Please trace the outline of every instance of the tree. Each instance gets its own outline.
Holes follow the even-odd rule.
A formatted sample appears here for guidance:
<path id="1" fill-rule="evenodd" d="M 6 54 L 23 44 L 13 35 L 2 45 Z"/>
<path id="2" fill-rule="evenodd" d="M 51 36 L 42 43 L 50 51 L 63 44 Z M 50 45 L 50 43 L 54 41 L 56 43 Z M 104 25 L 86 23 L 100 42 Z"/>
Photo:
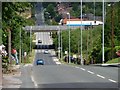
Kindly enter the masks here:
<path id="1" fill-rule="evenodd" d="M 23 14 L 24 12 L 25 14 L 25 11 L 32 8 L 32 4 L 27 2 L 3 2 L 2 5 L 2 24 L 3 28 L 2 26 L 3 32 L 2 37 L 3 43 L 7 48 L 8 44 L 8 40 L 9 30 L 11 33 L 11 37 L 12 35 L 11 39 L 12 39 L 11 43 L 12 47 L 15 47 L 18 51 L 19 49 L 19 47 L 21 43 L 20 42 L 20 30 L 22 34 L 22 35 L 26 35 L 21 38 L 23 39 L 27 39 L 22 43 L 26 44 L 27 47 L 23 47 L 24 49 L 28 49 L 29 52 L 29 35 L 24 33 L 26 32 L 21 28 L 24 27 L 26 25 L 30 25 L 34 24 L 34 21 L 30 19 L 26 19 L 25 15 L 24 17 Z M 10 48 L 9 46 L 7 49 L 7 51 L 9 47 Z"/>

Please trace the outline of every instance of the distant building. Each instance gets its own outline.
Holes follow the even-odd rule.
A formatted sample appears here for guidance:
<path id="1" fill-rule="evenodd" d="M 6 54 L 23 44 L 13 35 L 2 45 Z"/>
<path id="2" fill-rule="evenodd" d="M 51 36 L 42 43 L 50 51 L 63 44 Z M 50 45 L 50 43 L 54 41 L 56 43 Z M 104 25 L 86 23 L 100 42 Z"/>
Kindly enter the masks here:
<path id="1" fill-rule="evenodd" d="M 80 25 L 85 26 L 89 26 L 102 25 L 104 23 L 101 21 L 99 21 L 95 20 L 97 21 L 92 20 L 88 20 L 85 18 L 84 17 L 81 22 L 81 19 L 78 18 L 74 19 L 70 19 L 70 20 L 66 18 L 64 19 L 63 20 L 62 24 L 64 25 L 77 26 L 82 26 Z"/>

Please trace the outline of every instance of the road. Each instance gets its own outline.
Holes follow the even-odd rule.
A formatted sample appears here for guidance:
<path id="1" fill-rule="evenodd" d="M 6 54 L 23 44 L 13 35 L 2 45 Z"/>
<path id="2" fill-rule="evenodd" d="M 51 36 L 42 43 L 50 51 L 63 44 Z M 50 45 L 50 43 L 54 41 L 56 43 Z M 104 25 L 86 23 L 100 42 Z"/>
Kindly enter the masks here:
<path id="1" fill-rule="evenodd" d="M 48 32 L 37 32 L 35 33 L 36 35 L 36 45 L 39 47 L 38 45 L 48 45 L 52 44 L 52 40 L 50 36 L 50 33 Z M 49 54 L 44 54 L 44 49 L 40 49 L 42 50 L 36 50 L 35 53 L 35 61 L 38 59 L 41 58 L 45 61 L 45 65 L 55 65 L 56 64 L 53 60 L 53 56 L 50 54 L 52 52 L 49 50 L 50 53 Z M 44 17 L 42 4 L 38 2 L 37 4 L 36 2 L 35 8 L 36 12 L 35 10 L 36 24 L 36 25 L 40 26 L 38 25 L 44 25 Z M 42 42 L 43 43 L 38 43 L 38 40 L 41 40 Z M 34 61 L 34 66 L 35 64 L 35 63 Z"/>
<path id="2" fill-rule="evenodd" d="M 34 64 L 32 67 L 32 77 L 34 81 L 35 86 L 38 88 L 106 88 L 110 90 L 114 88 L 118 88 L 118 68 L 116 67 L 109 67 L 91 66 L 77 66 L 61 64 L 62 65 L 57 65 L 53 59 L 52 54 L 51 56 L 52 51 L 48 51 L 51 53 L 49 54 L 43 54 L 44 50 L 36 50 Z M 48 32 L 38 32 L 40 33 L 36 33 L 36 40 L 42 40 L 42 43 L 40 43 L 36 42 L 37 45 L 44 45 L 48 44 L 48 45 L 52 43 L 52 41 Z M 43 58 L 45 61 L 45 65 L 38 65 L 38 67 L 35 63 L 36 59 L 38 59 L 39 58 Z M 37 11 L 37 21 L 38 19 L 37 23 L 38 25 L 42 25 L 44 23 L 38 22 L 42 19 L 39 18 L 40 12 Z M 37 7 L 38 9 L 38 6 Z"/>
<path id="3" fill-rule="evenodd" d="M 33 74 L 32 72 L 34 79 L 35 83 L 38 88 L 118 88 L 118 68 L 114 67 L 104 67 L 88 66 L 78 66 L 62 65 L 51 65 L 46 66 L 33 66 Z"/>

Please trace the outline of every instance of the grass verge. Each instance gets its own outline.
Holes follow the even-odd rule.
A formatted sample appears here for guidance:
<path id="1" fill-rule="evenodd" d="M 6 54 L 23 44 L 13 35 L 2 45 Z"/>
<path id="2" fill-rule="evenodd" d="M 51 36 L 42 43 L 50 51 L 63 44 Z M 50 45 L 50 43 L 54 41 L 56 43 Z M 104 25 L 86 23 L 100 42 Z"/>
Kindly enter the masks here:
<path id="1" fill-rule="evenodd" d="M 116 63 L 120 63 L 120 58 L 117 58 L 110 60 L 107 62 L 106 61 L 107 64 Z"/>

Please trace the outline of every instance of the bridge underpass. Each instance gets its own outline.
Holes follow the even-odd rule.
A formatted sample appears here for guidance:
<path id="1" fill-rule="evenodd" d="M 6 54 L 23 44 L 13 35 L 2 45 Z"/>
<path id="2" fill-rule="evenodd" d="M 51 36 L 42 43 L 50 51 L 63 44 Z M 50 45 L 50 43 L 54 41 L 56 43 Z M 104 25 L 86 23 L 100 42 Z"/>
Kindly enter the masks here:
<path id="1" fill-rule="evenodd" d="M 36 46 L 32 49 L 55 49 L 55 45 L 53 44 L 51 45 L 34 45 Z"/>
<path id="2" fill-rule="evenodd" d="M 30 35 L 32 31 L 33 33 L 38 32 L 58 32 L 56 33 L 61 32 L 67 30 L 73 30 L 81 27 L 79 26 L 72 26 L 58 25 L 51 26 L 49 25 L 50 26 L 44 25 L 40 26 L 27 26 L 23 28 L 25 31 L 30 32 Z M 34 49 L 55 49 L 55 45 L 53 44 L 49 45 L 41 44 L 36 44 L 34 47 Z M 83 28 L 85 27 L 83 26 L 82 26 Z M 37 43 L 37 40 L 36 41 Z"/>

